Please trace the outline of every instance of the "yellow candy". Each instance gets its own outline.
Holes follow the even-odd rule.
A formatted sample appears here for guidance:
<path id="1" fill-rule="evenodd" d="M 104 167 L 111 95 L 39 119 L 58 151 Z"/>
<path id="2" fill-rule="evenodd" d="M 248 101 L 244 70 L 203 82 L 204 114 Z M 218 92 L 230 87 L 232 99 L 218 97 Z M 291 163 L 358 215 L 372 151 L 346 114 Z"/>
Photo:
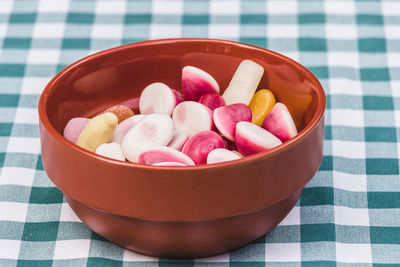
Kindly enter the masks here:
<path id="1" fill-rule="evenodd" d="M 77 140 L 76 145 L 77 145 L 92 152 L 94 152 L 101 144 L 110 142 L 112 138 L 113 133 L 118 123 L 118 119 L 117 116 L 110 112 L 105 113 L 101 114 L 90 119 L 80 134 Z"/>
<path id="2" fill-rule="evenodd" d="M 250 108 L 252 112 L 252 123 L 256 124 L 257 125 L 262 126 L 263 122 L 264 119 L 269 112 L 275 104 L 276 102 L 275 98 L 273 94 L 270 90 L 265 89 L 261 89 L 256 92 L 253 97 L 249 105 Z"/>

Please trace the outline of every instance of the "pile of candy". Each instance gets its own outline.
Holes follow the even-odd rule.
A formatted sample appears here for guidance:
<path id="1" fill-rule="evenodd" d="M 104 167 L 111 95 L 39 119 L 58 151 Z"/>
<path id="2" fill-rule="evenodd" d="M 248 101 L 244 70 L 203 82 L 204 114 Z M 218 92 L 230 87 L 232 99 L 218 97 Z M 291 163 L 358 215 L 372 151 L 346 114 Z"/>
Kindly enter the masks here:
<path id="1" fill-rule="evenodd" d="M 210 74 L 198 68 L 191 66 L 187 66 L 182 69 L 182 94 L 162 83 L 158 82 L 148 85 L 143 91 L 139 100 L 139 109 L 141 114 L 136 115 L 128 106 L 120 105 L 109 108 L 105 112 L 90 119 L 86 118 L 74 118 L 69 121 L 64 130 L 64 137 L 79 146 L 103 156 L 119 160 L 161 166 L 182 166 L 215 163 L 239 159 L 242 157 L 273 148 L 288 140 L 297 134 L 297 130 L 292 118 L 286 106 L 276 101 L 271 91 L 264 89 L 256 91 L 264 72 L 261 66 L 250 60 L 244 60 L 239 65 L 228 87 L 221 97 L 218 83 Z"/>

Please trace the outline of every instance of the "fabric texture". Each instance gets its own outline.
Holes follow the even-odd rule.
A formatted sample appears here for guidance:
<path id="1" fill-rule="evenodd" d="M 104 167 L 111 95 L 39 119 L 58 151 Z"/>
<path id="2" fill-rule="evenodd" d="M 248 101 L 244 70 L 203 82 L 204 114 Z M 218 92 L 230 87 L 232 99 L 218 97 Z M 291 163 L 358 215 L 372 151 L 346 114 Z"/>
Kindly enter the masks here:
<path id="1" fill-rule="evenodd" d="M 387 1 L 311 1 L 212 0 L 170 1 L 68 1 L 64 0 L 20 1 L 0 0 L 0 266 L 260 266 L 380 266 L 384 264 L 400 265 L 400 180 L 399 175 L 400 139 L 400 1 Z M 119 45 L 144 40 L 171 37 L 204 37 L 241 41 L 274 50 L 292 58 L 309 68 L 318 78 L 326 91 L 327 99 L 324 157 L 320 169 L 306 187 L 299 201 L 289 215 L 274 229 L 266 235 L 238 250 L 212 258 L 186 261 L 171 261 L 143 256 L 126 250 L 100 237 L 85 226 L 74 214 L 59 191 L 46 175 L 41 162 L 37 104 L 43 88 L 55 74 L 71 63 L 94 52 Z"/>

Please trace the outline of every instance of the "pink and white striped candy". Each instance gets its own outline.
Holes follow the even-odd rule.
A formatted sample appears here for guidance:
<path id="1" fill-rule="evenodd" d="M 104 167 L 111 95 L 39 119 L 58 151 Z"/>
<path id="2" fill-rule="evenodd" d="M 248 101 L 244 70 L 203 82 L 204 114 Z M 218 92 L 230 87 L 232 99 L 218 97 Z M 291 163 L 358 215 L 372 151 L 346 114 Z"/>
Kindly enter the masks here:
<path id="1" fill-rule="evenodd" d="M 141 114 L 160 113 L 170 115 L 177 104 L 179 100 L 177 98 L 176 94 L 166 85 L 160 82 L 156 82 L 149 85 L 143 90 L 139 100 L 139 108 Z"/>
<path id="2" fill-rule="evenodd" d="M 297 131 L 296 126 L 291 116 L 289 111 L 286 106 L 282 103 L 277 102 L 265 118 L 263 124 L 263 128 L 265 129 L 277 137 L 283 142 L 284 142 L 297 135 Z"/>
<path id="3" fill-rule="evenodd" d="M 221 136 L 214 132 L 209 130 L 205 130 L 207 131 L 202 131 L 192 136 L 185 144 L 182 150 L 183 153 L 187 155 L 197 164 L 203 164 L 207 163 L 207 157 L 210 151 L 219 148 L 224 148 L 224 142 Z"/>
<path id="4" fill-rule="evenodd" d="M 236 132 L 235 136 L 236 144 L 238 150 L 241 154 L 245 156 L 260 152 L 266 150 L 274 148 L 282 143 L 278 138 L 266 130 L 250 122 L 243 121 L 236 124 Z"/>
<path id="5" fill-rule="evenodd" d="M 252 119 L 252 114 L 251 109 L 246 105 L 241 103 L 238 103 L 218 108 L 214 110 L 213 118 L 215 125 L 222 135 L 231 141 L 235 141 L 235 134 L 236 124 L 241 121 L 246 121 L 250 122 Z"/>
<path id="6" fill-rule="evenodd" d="M 138 162 L 139 156 L 145 151 L 156 147 L 165 146 L 169 143 L 172 138 L 174 131 L 173 123 L 171 118 L 165 114 L 161 114 L 155 113 L 147 115 L 133 126 L 126 134 L 123 139 L 122 144 L 122 149 L 123 153 L 128 160 L 132 162 Z"/>
<path id="7" fill-rule="evenodd" d="M 198 68 L 191 66 L 185 66 L 182 70 L 182 91 L 184 100 L 189 101 L 198 101 L 201 96 L 206 93 L 219 93 L 219 86 L 217 82 L 211 75 L 204 71 Z"/>
<path id="8" fill-rule="evenodd" d="M 187 165 L 195 165 L 195 164 L 192 159 L 183 153 L 172 148 L 163 146 L 155 149 L 151 149 L 144 152 L 139 156 L 138 162 L 143 164 L 147 164 L 151 165 L 162 162 L 176 162 L 181 163 Z"/>
<path id="9" fill-rule="evenodd" d="M 78 117 L 70 120 L 65 127 L 63 132 L 63 136 L 68 140 L 74 143 L 76 143 L 77 140 L 80 134 L 88 122 L 90 120 L 87 118 L 82 118 Z"/>
<path id="10" fill-rule="evenodd" d="M 118 124 L 113 134 L 112 141 L 112 142 L 120 144 L 122 143 L 123 138 L 130 129 L 138 122 L 145 117 L 145 115 L 139 114 L 140 115 L 136 115 L 132 116 Z"/>
<path id="11" fill-rule="evenodd" d="M 213 125 L 212 111 L 207 107 L 199 103 L 192 101 L 184 101 L 177 105 L 174 110 L 172 117 L 175 127 L 175 131 L 180 132 L 184 132 L 190 137 L 195 134 L 201 131 L 206 130 L 212 130 Z"/>

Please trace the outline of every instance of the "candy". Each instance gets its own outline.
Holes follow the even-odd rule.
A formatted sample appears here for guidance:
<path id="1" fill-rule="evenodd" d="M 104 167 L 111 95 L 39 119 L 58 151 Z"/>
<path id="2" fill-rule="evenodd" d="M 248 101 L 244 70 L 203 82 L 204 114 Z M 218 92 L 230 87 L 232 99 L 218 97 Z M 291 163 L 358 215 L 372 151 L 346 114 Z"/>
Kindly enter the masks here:
<path id="1" fill-rule="evenodd" d="M 68 140 L 74 143 L 76 143 L 77 140 L 80 134 L 86 125 L 89 121 L 89 119 L 85 118 L 81 118 L 77 117 L 79 118 L 74 118 L 69 121 L 65 127 L 63 132 L 63 136 Z"/>
<path id="2" fill-rule="evenodd" d="M 222 135 L 229 139 L 229 140 L 234 141 L 235 139 L 235 132 L 236 124 L 241 121 L 246 121 L 250 122 L 252 118 L 252 114 L 250 109 L 246 104 L 238 103 L 218 108 L 214 111 L 213 118 L 215 125 Z"/>
<path id="3" fill-rule="evenodd" d="M 148 150 L 142 153 L 139 157 L 138 162 L 143 164 L 147 164 L 151 165 L 156 163 L 165 162 L 175 162 L 182 163 L 186 165 L 195 165 L 193 161 L 193 160 L 183 153 L 172 148 L 163 146 L 165 147 L 161 147 L 154 149 Z"/>
<path id="4" fill-rule="evenodd" d="M 220 107 L 225 106 L 225 102 L 223 98 L 219 94 L 215 93 L 206 93 L 201 96 L 198 102 L 206 106 L 212 110 L 212 111 Z"/>
<path id="5" fill-rule="evenodd" d="M 236 126 L 236 132 L 235 137 L 236 141 L 236 145 L 240 153 L 245 156 L 260 152 L 266 150 L 273 148 L 283 143 L 279 139 L 269 132 L 263 128 L 249 122 L 241 121 Z"/>
<path id="6" fill-rule="evenodd" d="M 243 60 L 239 65 L 229 85 L 226 89 L 222 95 L 225 101 L 226 105 L 237 103 L 243 103 L 247 105 L 249 104 L 253 96 L 262 77 L 264 72 L 264 68 L 258 64 L 250 60 Z"/>
<path id="7" fill-rule="evenodd" d="M 217 163 L 222 162 L 230 161 L 242 158 L 237 154 L 236 153 L 226 149 L 220 148 L 217 149 L 215 149 L 210 152 L 207 157 L 207 164 Z"/>
<path id="8" fill-rule="evenodd" d="M 178 100 L 175 93 L 166 85 L 162 83 L 158 82 L 157 83 L 153 83 L 149 85 L 142 91 L 139 102 L 139 107 L 141 115 L 142 114 L 159 113 L 170 115 L 177 104 Z"/>
<path id="9" fill-rule="evenodd" d="M 95 152 L 96 148 L 100 145 L 104 143 L 108 143 L 111 139 L 118 122 L 118 118 L 114 114 L 110 112 L 106 112 L 95 117 L 89 120 L 89 121 L 84 128 L 77 139 L 76 144 L 77 145 L 92 152 Z"/>
<path id="10" fill-rule="evenodd" d="M 297 130 L 294 122 L 290 114 L 290 113 L 285 105 L 281 103 L 277 103 L 271 110 L 265 118 L 263 124 L 263 128 L 273 134 L 277 137 L 283 142 L 284 142 L 297 135 Z"/>
<path id="11" fill-rule="evenodd" d="M 197 164 L 203 164 L 207 163 L 207 157 L 210 151 L 219 148 L 224 148 L 224 142 L 221 136 L 214 132 L 209 130 L 205 130 L 207 131 L 202 131 L 192 136 L 185 144 L 182 150 L 183 153 L 187 155 Z"/>
<path id="12" fill-rule="evenodd" d="M 186 166 L 188 165 L 178 162 L 160 162 L 152 164 L 154 166 Z"/>
<path id="13" fill-rule="evenodd" d="M 188 139 L 188 137 L 186 133 L 184 132 L 175 132 L 173 137 L 169 144 L 168 143 L 168 147 L 170 147 L 179 151 L 181 151 L 184 145 Z"/>
<path id="14" fill-rule="evenodd" d="M 172 117 L 175 127 L 175 131 L 180 132 L 184 132 L 190 137 L 195 134 L 201 131 L 206 130 L 212 130 L 213 125 L 212 111 L 207 107 L 199 103 L 192 101 L 184 101 L 177 105 L 174 110 Z"/>
<path id="15" fill-rule="evenodd" d="M 112 141 L 113 142 L 120 144 L 122 143 L 123 138 L 130 129 L 138 122 L 145 117 L 145 115 L 139 114 L 131 117 L 118 124 L 113 134 Z"/>
<path id="16" fill-rule="evenodd" d="M 130 117 L 135 115 L 133 111 L 128 107 L 121 105 L 117 105 L 107 109 L 106 112 L 110 112 L 114 113 L 117 117 L 118 119 L 118 123 L 120 123 Z"/>
<path id="17" fill-rule="evenodd" d="M 98 146 L 95 152 L 97 154 L 101 155 L 105 157 L 111 158 L 116 160 L 125 161 L 125 157 L 122 152 L 120 145 L 116 143 L 106 143 L 99 146 Z"/>
<path id="18" fill-rule="evenodd" d="M 182 91 L 184 100 L 189 101 L 198 101 L 201 96 L 206 93 L 219 93 L 219 86 L 217 82 L 211 75 L 204 71 L 198 68 L 191 66 L 187 66 L 182 69 Z"/>
<path id="19" fill-rule="evenodd" d="M 253 97 L 249 105 L 250 108 L 252 112 L 252 123 L 253 123 L 259 126 L 262 126 L 264 119 L 268 113 L 272 109 L 275 104 L 275 98 L 271 91 L 266 89 L 261 89 L 263 90 L 258 90 Z"/>
<path id="20" fill-rule="evenodd" d="M 230 151 L 234 153 L 237 155 L 241 158 L 245 157 L 239 152 L 234 150 Z"/>
<path id="21" fill-rule="evenodd" d="M 121 145 L 123 153 L 128 160 L 132 162 L 138 162 L 139 155 L 147 150 L 152 149 L 156 147 L 165 146 L 169 143 L 172 138 L 174 131 L 173 123 L 171 118 L 165 114 L 161 114 L 155 113 L 147 115 L 133 126 L 126 134 L 123 139 Z"/>
<path id="22" fill-rule="evenodd" d="M 70 120 L 64 130 L 65 138 L 88 150 L 109 158 L 156 166 L 185 166 L 199 164 L 208 164 L 236 160 L 248 155 L 274 148 L 297 134 L 296 126 L 290 113 L 285 105 L 277 102 L 272 92 L 266 89 L 256 90 L 265 71 L 262 66 L 250 60 L 243 60 L 238 66 L 230 82 L 223 95 L 219 95 L 220 88 L 216 80 L 208 73 L 196 67 L 186 65 L 182 70 L 182 93 L 160 82 L 152 83 L 145 87 L 140 97 L 132 98 L 108 109 L 102 114 L 91 119 L 75 118 Z M 302 112 L 293 113 L 298 115 L 305 116 Z M 138 110 L 141 114 L 135 115 Z"/>

